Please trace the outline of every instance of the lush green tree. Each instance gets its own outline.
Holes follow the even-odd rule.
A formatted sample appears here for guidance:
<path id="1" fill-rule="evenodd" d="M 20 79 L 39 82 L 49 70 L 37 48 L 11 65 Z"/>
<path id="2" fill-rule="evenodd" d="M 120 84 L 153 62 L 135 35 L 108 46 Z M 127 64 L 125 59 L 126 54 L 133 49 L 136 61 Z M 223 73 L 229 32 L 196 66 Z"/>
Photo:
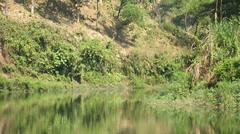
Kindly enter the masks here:
<path id="1" fill-rule="evenodd" d="M 117 15 L 117 19 L 119 19 L 121 12 L 125 5 L 126 6 L 128 4 L 136 4 L 136 1 L 134 0 L 121 0 L 120 2 L 120 6 L 119 6 Z"/>
<path id="2" fill-rule="evenodd" d="M 144 16 L 146 15 L 144 9 L 139 6 L 140 5 L 131 4 L 127 4 L 123 9 L 123 10 L 120 15 L 121 17 L 121 21 L 123 25 L 127 25 L 131 23 L 135 23 L 141 26 L 144 24 Z"/>

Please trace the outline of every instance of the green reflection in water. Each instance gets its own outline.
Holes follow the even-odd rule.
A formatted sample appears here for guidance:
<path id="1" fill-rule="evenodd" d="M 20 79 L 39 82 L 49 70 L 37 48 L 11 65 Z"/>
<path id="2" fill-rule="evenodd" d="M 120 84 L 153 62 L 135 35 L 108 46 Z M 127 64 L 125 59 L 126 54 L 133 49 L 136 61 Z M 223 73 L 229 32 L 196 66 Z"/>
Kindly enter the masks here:
<path id="1" fill-rule="evenodd" d="M 79 94 L 22 94 L 0 95 L 0 133 L 7 134 L 222 134 L 236 134 L 240 133 L 240 114 L 231 112 L 224 112 L 203 110 L 195 111 L 187 111 L 183 109 L 163 108 L 152 109 L 150 106 L 141 101 L 128 100 L 114 93 L 98 93 L 86 96 Z"/>

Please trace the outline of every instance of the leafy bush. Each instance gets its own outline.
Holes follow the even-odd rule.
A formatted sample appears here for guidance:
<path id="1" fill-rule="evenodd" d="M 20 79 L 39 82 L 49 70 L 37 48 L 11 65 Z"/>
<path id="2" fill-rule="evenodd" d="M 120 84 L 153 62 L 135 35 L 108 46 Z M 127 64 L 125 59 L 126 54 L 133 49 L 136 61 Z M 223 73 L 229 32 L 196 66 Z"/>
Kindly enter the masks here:
<path id="1" fill-rule="evenodd" d="M 56 91 L 57 90 L 61 90 L 66 89 L 66 85 L 70 90 L 72 83 L 67 83 L 62 81 L 60 82 L 54 81 L 50 81 L 42 79 L 43 80 L 35 79 L 27 77 L 18 76 L 14 78 L 6 78 L 0 75 L 0 92 L 3 91 L 3 92 L 12 91 L 18 91 L 35 92 L 39 92 L 52 90 Z"/>
<path id="2" fill-rule="evenodd" d="M 151 74 L 155 75 L 153 76 L 157 76 L 159 75 L 163 76 L 168 79 L 172 79 L 170 78 L 174 75 L 174 71 L 176 71 L 176 65 L 175 67 L 174 62 L 170 62 L 167 58 L 162 55 L 156 55 L 153 61 L 153 64 L 151 70 L 152 71 Z"/>
<path id="3" fill-rule="evenodd" d="M 130 79 L 130 83 L 133 87 L 135 89 L 143 89 L 147 86 L 146 85 L 145 81 L 141 78 L 137 76 L 132 76 Z"/>
<path id="4" fill-rule="evenodd" d="M 240 55 L 239 57 L 227 59 L 221 62 L 217 65 L 216 66 L 214 69 L 214 71 L 216 75 L 219 80 L 224 80 L 233 81 L 239 79 L 240 79 Z"/>
<path id="5" fill-rule="evenodd" d="M 165 30 L 172 33 L 175 37 L 177 37 L 178 40 L 177 41 L 182 45 L 185 47 L 192 48 L 196 47 L 197 45 L 201 43 L 201 41 L 195 36 L 187 32 L 181 28 L 171 23 L 165 22 L 162 24 L 161 24 L 164 29 Z"/>
<path id="6" fill-rule="evenodd" d="M 161 55 L 157 55 L 152 59 L 145 57 L 139 55 L 135 53 L 134 53 L 130 55 L 129 55 L 125 61 L 123 65 L 123 72 L 127 75 L 129 76 L 130 75 L 145 76 L 163 77 L 169 79 L 171 79 L 174 74 L 174 70 L 175 72 L 177 69 L 177 67 L 174 62 L 175 61 L 169 61 L 165 56 Z"/>
<path id="7" fill-rule="evenodd" d="M 116 70 L 117 70 L 118 64 L 118 60 L 115 55 L 113 50 L 108 48 L 107 46 L 96 40 L 91 40 L 93 41 L 88 41 L 83 43 L 82 45 L 80 57 L 80 62 L 82 65 L 84 71 L 94 71 L 104 73 L 110 73 Z"/>
<path id="8" fill-rule="evenodd" d="M 214 57 L 216 60 L 217 61 L 227 58 L 233 57 L 238 55 L 239 54 L 240 54 L 239 48 L 240 40 L 240 28 L 238 18 L 233 18 L 235 19 L 225 20 L 219 24 L 215 24 L 213 27 L 213 32 L 215 44 L 216 44 L 214 50 Z"/>
<path id="9" fill-rule="evenodd" d="M 123 20 L 121 20 L 124 25 L 127 25 L 131 23 L 135 23 L 139 25 L 139 26 L 143 26 L 144 24 L 144 17 L 146 14 L 143 8 L 142 8 L 135 4 L 126 4 L 128 5 L 124 6 L 123 10 L 120 15 L 121 15 L 121 19 Z"/>
<path id="10" fill-rule="evenodd" d="M 186 68 L 193 64 L 196 58 L 196 54 L 192 53 L 188 54 L 181 55 L 181 57 L 176 60 L 180 62 L 182 68 Z"/>
<path id="11" fill-rule="evenodd" d="M 240 86 L 239 81 L 234 81 L 236 82 L 222 82 L 218 83 L 217 87 L 214 89 L 215 93 L 214 91 L 215 97 L 215 104 L 219 107 L 223 108 L 234 107 L 239 107 L 240 105 L 239 106 L 240 98 L 239 100 L 240 92 Z"/>
<path id="12" fill-rule="evenodd" d="M 172 5 L 176 3 L 178 1 L 176 0 L 162 0 L 161 3 L 161 5 L 166 6 Z"/>
<path id="13" fill-rule="evenodd" d="M 8 49 L 13 62 L 20 73 L 36 77 L 41 74 L 50 74 L 58 77 L 59 79 L 64 80 L 73 79 L 79 82 L 81 82 L 83 74 L 86 72 L 97 72 L 107 76 L 110 73 L 117 71 L 119 66 L 119 62 L 116 53 L 117 53 L 111 43 L 107 43 L 105 44 L 99 41 L 95 40 L 87 40 L 81 43 L 72 41 L 71 42 L 64 38 L 63 34 L 55 29 L 50 27 L 44 23 L 38 22 L 33 22 L 26 24 L 18 24 L 14 22 L 4 18 L 0 18 L 0 32 L 3 37 L 6 41 L 6 46 Z M 6 73 L 12 71 L 10 67 L 6 67 L 2 69 L 4 69 Z"/>
<path id="14" fill-rule="evenodd" d="M 8 74 L 16 72 L 16 70 L 15 66 L 14 66 L 10 64 L 5 64 L 4 66 L 3 64 L 2 70 L 3 72 Z"/>
<path id="15" fill-rule="evenodd" d="M 136 53 L 132 53 L 134 54 L 130 54 L 124 61 L 122 70 L 123 70 L 124 74 L 129 76 L 130 75 L 134 75 L 132 74 L 139 76 L 148 75 L 149 73 L 149 71 L 151 67 L 151 63 L 149 59 L 140 55 Z"/>
<path id="16" fill-rule="evenodd" d="M 41 54 L 38 61 L 36 63 L 36 68 L 40 69 L 38 71 L 42 73 L 47 73 L 56 74 L 67 75 L 70 73 L 72 73 L 74 67 L 73 64 L 76 63 L 77 58 L 73 55 L 75 54 L 74 51 L 75 49 L 70 45 L 72 44 L 66 44 L 62 43 L 60 44 L 56 44 L 54 48 L 51 50 L 46 51 L 42 53 Z"/>
<path id="17" fill-rule="evenodd" d="M 85 72 L 83 76 L 83 80 L 89 83 L 100 84 L 107 84 L 105 83 L 111 84 L 115 84 L 122 81 L 124 77 L 122 74 L 116 73 L 108 73 L 103 75 L 102 73 L 96 72 Z"/>
<path id="18" fill-rule="evenodd" d="M 69 42 L 64 39 L 62 34 L 58 31 L 50 27 L 45 24 L 38 22 L 34 22 L 26 24 L 18 24 L 4 18 L 0 18 L 1 19 L 0 32 L 3 36 L 2 38 L 6 40 L 6 47 L 8 48 L 10 56 L 11 56 L 12 60 L 18 69 L 22 69 L 19 71 L 24 74 L 29 74 L 29 71 L 43 74 L 46 73 L 54 75 L 61 75 L 72 78 L 75 78 L 80 71 L 76 70 L 78 65 L 76 64 L 80 57 L 76 57 L 80 52 L 77 47 L 73 46 L 74 42 Z"/>

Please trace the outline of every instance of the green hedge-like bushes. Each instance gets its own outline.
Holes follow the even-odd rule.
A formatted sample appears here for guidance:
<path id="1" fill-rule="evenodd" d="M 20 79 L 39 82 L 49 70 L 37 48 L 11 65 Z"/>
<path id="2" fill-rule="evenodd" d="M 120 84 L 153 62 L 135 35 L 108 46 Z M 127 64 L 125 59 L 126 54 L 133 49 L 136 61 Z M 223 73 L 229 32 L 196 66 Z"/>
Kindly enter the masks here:
<path id="1" fill-rule="evenodd" d="M 128 56 L 123 65 L 123 72 L 127 75 L 147 76 L 162 77 L 167 78 L 165 79 L 170 79 L 174 76 L 174 72 L 176 72 L 178 68 L 177 67 L 175 62 L 167 59 L 166 57 L 162 55 L 158 55 L 151 59 L 146 57 L 141 56 L 135 53 Z"/>
<path id="2" fill-rule="evenodd" d="M 82 66 L 84 71 L 94 71 L 102 73 L 110 73 L 117 70 L 119 62 L 119 61 L 116 55 L 116 51 L 115 53 L 110 46 L 112 45 L 110 44 L 106 45 L 97 40 L 93 40 L 91 41 L 85 42 L 81 44 L 80 62 Z"/>
<path id="3" fill-rule="evenodd" d="M 111 43 L 105 43 L 95 40 L 87 40 L 80 42 L 69 41 L 71 37 L 65 40 L 65 36 L 59 31 L 44 24 L 40 22 L 33 22 L 26 24 L 22 24 L 16 23 L 7 19 L 3 17 L 0 17 L 0 33 L 1 37 L 6 43 L 4 44 L 7 50 L 14 65 L 17 69 L 21 68 L 21 70 L 15 71 L 24 74 L 28 74 L 29 70 L 32 70 L 29 72 L 36 72 L 35 74 L 39 75 L 44 74 L 50 74 L 56 76 L 62 76 L 81 82 L 83 73 L 92 71 L 104 74 L 111 73 L 118 70 L 119 65 L 119 61 L 115 53 L 117 53 Z M 7 72 L 11 71 L 9 67 L 5 67 L 3 71 Z"/>
<path id="4" fill-rule="evenodd" d="M 146 11 L 142 8 L 136 4 L 126 4 L 123 8 L 123 10 L 120 15 L 121 15 L 121 20 L 124 25 L 127 25 L 131 23 L 135 23 L 139 25 L 139 26 L 143 26 L 144 24 L 144 16 L 146 15 Z"/>
<path id="5" fill-rule="evenodd" d="M 216 75 L 219 80 L 223 80 L 232 81 L 240 79 L 240 57 L 237 57 L 229 59 L 223 61 L 217 65 L 214 69 L 214 71 Z"/>

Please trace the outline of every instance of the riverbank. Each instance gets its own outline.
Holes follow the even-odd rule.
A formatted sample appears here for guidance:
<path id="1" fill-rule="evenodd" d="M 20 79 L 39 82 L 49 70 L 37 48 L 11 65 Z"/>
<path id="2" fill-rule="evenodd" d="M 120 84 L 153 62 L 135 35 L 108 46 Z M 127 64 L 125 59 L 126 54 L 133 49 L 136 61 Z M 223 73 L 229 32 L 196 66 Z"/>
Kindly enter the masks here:
<path id="1" fill-rule="evenodd" d="M 85 92 L 85 94 L 106 93 L 113 93 L 118 94 L 119 97 L 123 97 L 126 99 L 137 101 L 142 101 L 148 105 L 152 107 L 170 107 L 192 109 L 201 108 L 226 110 L 233 109 L 239 109 L 240 101 L 239 103 L 240 86 L 239 82 L 225 82 L 219 83 L 217 87 L 209 89 L 205 87 L 204 83 L 200 83 L 190 90 L 182 84 L 178 82 L 168 82 L 159 84 L 151 85 L 139 80 L 141 78 L 136 78 L 129 81 L 124 81 L 116 83 L 103 84 L 99 84 L 83 83 L 81 84 L 67 81 L 63 81 L 36 79 L 30 78 L 28 77 L 6 78 L 2 76 L 0 79 L 0 92 L 9 94 L 14 93 L 28 93 L 32 94 L 39 93 L 54 93 L 52 92 L 61 93 L 81 93 Z"/>

